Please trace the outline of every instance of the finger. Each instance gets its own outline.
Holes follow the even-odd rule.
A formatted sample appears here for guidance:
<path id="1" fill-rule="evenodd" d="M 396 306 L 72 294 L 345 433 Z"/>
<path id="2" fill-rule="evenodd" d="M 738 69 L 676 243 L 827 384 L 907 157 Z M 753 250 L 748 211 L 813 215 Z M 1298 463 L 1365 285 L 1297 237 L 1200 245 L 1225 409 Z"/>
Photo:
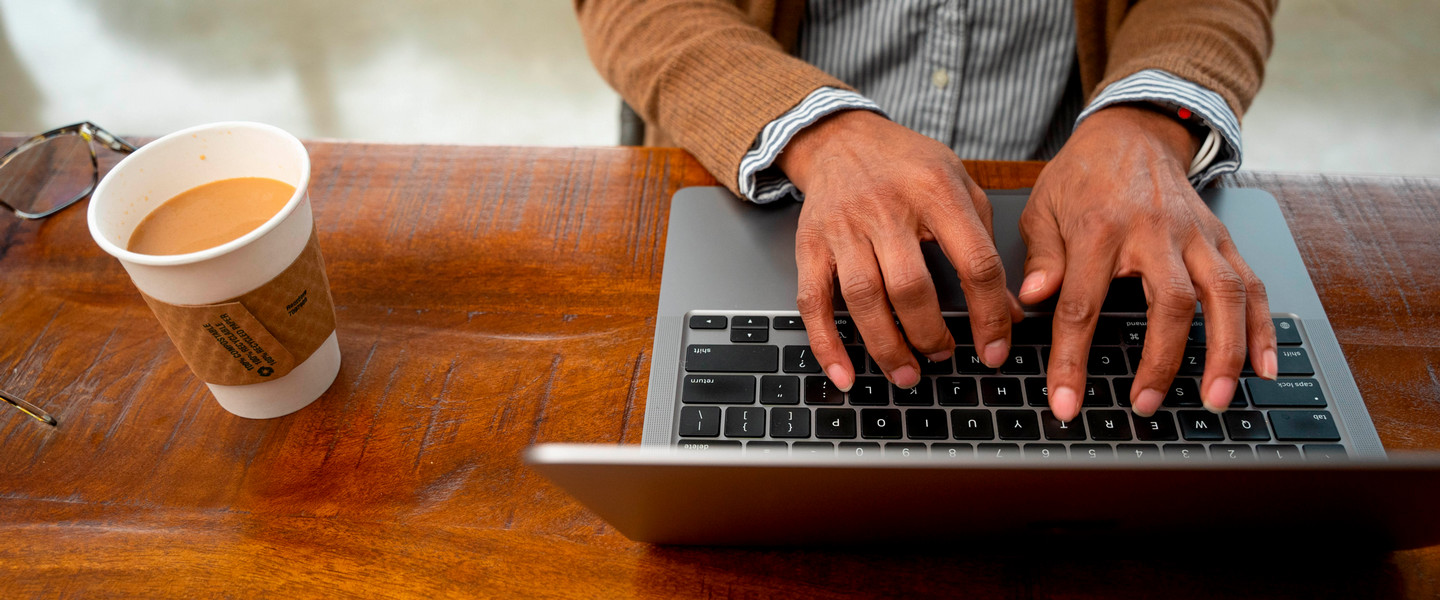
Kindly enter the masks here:
<path id="1" fill-rule="evenodd" d="M 1246 316 L 1248 349 L 1254 371 L 1261 377 L 1272 380 L 1276 378 L 1278 369 L 1276 336 L 1268 302 L 1268 298 L 1264 284 L 1243 259 L 1228 234 L 1222 237 L 1218 245 L 1219 251 L 1244 282 L 1246 293 Z"/>
<path id="2" fill-rule="evenodd" d="M 1246 353 L 1246 312 L 1247 294 L 1244 282 L 1230 264 L 1208 240 L 1198 237 L 1185 249 L 1184 260 L 1203 308 L 1206 336 L 1205 367 L 1200 388 L 1204 406 L 1213 413 L 1224 412 L 1232 400 Z"/>
<path id="3" fill-rule="evenodd" d="M 1067 261 L 1063 277 L 1067 284 L 1061 289 L 1055 310 L 1052 347 L 1048 371 L 1049 404 L 1056 417 L 1065 422 L 1078 416 L 1080 409 L 1080 391 L 1085 389 L 1089 349 L 1095 326 L 1114 271 L 1117 252 L 1115 239 L 1092 236 L 1076 241 L 1068 248 Z"/>
<path id="4" fill-rule="evenodd" d="M 1031 304 L 1038 303 L 1051 296 L 1059 289 L 1065 269 L 1066 256 L 1064 241 L 1051 213 L 1036 205 L 1027 206 L 1020 219 L 1020 232 L 1027 248 L 1027 254 L 1024 269 L 1026 275 L 1020 287 L 1019 300 Z"/>
<path id="5" fill-rule="evenodd" d="M 1004 268 L 985 220 L 989 219 L 990 209 L 989 204 L 983 193 L 976 189 L 970 192 L 970 200 L 976 207 L 975 211 L 968 210 L 962 205 L 951 205 L 952 209 L 927 215 L 925 224 L 935 236 L 936 240 L 959 275 L 967 306 L 973 335 L 977 348 L 977 354 L 987 366 L 998 368 L 1009 354 L 1012 309 L 1006 288 Z"/>
<path id="6" fill-rule="evenodd" d="M 932 361 L 946 360 L 954 353 L 955 342 L 942 318 L 934 282 L 926 265 L 917 239 L 913 236 L 887 236 L 876 244 L 876 253 L 889 299 L 902 325 L 909 344 Z"/>
<path id="7" fill-rule="evenodd" d="M 1196 293 L 1189 274 L 1177 255 L 1167 253 L 1142 261 L 1141 275 L 1148 292 L 1147 329 L 1142 356 L 1131 392 L 1132 410 L 1143 417 L 1152 416 L 1161 405 L 1180 365 L 1194 315 Z"/>
<path id="8" fill-rule="evenodd" d="M 850 311 L 851 316 L 864 341 L 867 351 L 891 382 L 902 388 L 914 387 L 919 381 L 918 363 L 895 322 L 883 279 L 871 246 L 863 242 L 835 248 L 837 273 L 842 294 Z"/>
<path id="9" fill-rule="evenodd" d="M 797 307 L 804 322 L 812 354 L 838 389 L 848 391 L 854 385 L 855 370 L 845 350 L 834 321 L 833 298 L 835 273 L 829 249 L 820 242 L 807 242 L 808 236 L 797 236 L 796 253 L 798 281 Z"/>

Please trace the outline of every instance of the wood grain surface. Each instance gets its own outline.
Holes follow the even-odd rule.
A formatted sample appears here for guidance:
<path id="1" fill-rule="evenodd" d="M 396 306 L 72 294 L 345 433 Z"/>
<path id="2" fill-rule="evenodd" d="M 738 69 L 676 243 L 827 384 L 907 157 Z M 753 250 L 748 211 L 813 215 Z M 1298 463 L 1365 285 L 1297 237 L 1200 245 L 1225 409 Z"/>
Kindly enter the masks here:
<path id="1" fill-rule="evenodd" d="M 979 596 L 1012 598 L 1193 597 L 1433 597 L 1440 592 L 1440 547 L 1385 555 L 1347 553 L 1343 541 L 1308 552 L 1276 552 L 1261 545 L 1230 555 L 1183 555 L 1146 550 L 1106 555 L 1067 546 L 997 554 L 958 541 L 944 549 L 815 549 L 783 551 L 654 547 L 630 542 L 520 464 L 520 452 L 535 442 L 639 443 L 669 199 L 682 186 L 715 184 L 697 162 L 679 150 L 452 147 L 311 143 L 314 209 L 337 308 L 343 365 L 337 382 L 316 404 L 285 418 L 253 422 L 223 412 L 183 363 L 116 262 L 90 241 L 83 204 L 38 223 L 0 215 L 0 387 L 49 409 L 61 423 L 53 429 L 0 405 L 0 597 L 605 597 L 686 598 Z M 1440 450 L 1440 181 L 1245 174 L 1230 183 L 1267 189 L 1279 197 L 1387 448 Z M 1039 173 L 1037 163 L 970 163 L 982 187 L 1024 187 Z M 1188 534 L 1263 540 L 1264 528 L 1237 508 L 1235 530 Z"/>

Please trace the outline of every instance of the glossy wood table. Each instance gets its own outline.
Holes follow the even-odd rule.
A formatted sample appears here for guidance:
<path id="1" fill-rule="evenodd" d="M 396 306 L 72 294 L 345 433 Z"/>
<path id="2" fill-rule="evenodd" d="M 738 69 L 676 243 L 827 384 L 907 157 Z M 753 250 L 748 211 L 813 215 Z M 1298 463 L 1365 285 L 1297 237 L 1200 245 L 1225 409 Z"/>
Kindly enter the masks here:
<path id="1" fill-rule="evenodd" d="M 60 420 L 54 429 L 0 405 L 0 597 L 111 596 L 281 596 L 842 597 L 968 595 L 1008 597 L 1313 597 L 1435 596 L 1440 548 L 1377 555 L 1348 552 L 1343 541 L 1301 553 L 1266 549 L 1264 523 L 1246 519 L 1244 502 L 1216 508 L 1236 511 L 1234 530 L 1184 532 L 1262 542 L 1229 555 L 1186 556 L 1140 548 L 1115 555 L 1066 546 L 999 555 L 956 539 L 952 548 L 760 550 L 651 547 L 630 542 L 520 464 L 520 452 L 535 442 L 639 443 L 670 194 L 681 187 L 715 183 L 691 157 L 677 150 L 446 147 L 313 143 L 312 198 L 337 306 L 344 365 L 333 388 L 312 406 L 285 418 L 255 422 L 226 414 L 189 372 L 116 262 L 90 241 L 83 205 L 38 223 L 0 215 L 0 386 L 42 405 Z M 1386 446 L 1392 451 L 1440 447 L 1440 180 L 1246 174 L 1230 183 L 1265 188 L 1279 197 Z M 1039 170 L 1034 163 L 970 165 L 983 187 L 1026 187 Z"/>

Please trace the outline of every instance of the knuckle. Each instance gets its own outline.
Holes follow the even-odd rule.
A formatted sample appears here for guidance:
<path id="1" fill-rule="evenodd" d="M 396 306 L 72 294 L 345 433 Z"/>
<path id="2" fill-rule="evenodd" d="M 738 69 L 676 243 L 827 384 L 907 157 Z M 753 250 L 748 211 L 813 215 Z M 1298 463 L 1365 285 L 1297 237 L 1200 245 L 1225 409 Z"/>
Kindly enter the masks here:
<path id="1" fill-rule="evenodd" d="M 1264 303 L 1268 301 L 1268 294 L 1265 284 L 1254 273 L 1247 270 L 1243 276 L 1244 285 L 1249 296 L 1252 300 Z"/>
<path id="2" fill-rule="evenodd" d="M 1179 351 L 1171 352 L 1162 352 L 1147 349 L 1142 358 L 1142 363 L 1139 370 L 1150 375 L 1158 380 L 1168 380 L 1174 377 L 1180 366 L 1181 356 Z"/>
<path id="3" fill-rule="evenodd" d="M 796 300 L 798 310 L 803 314 L 817 315 L 823 312 L 829 305 L 831 298 L 821 285 L 814 283 L 801 283 Z"/>
<path id="4" fill-rule="evenodd" d="M 1004 265 L 998 254 L 991 248 L 983 248 L 979 249 L 972 249 L 962 261 L 960 276 L 976 287 L 987 288 L 998 286 L 1004 283 Z"/>
<path id="5" fill-rule="evenodd" d="M 894 339 L 894 336 L 873 336 L 866 339 L 866 350 L 880 365 L 889 369 L 905 364 L 912 358 L 908 347 Z"/>
<path id="6" fill-rule="evenodd" d="M 1056 352 L 1051 355 L 1049 368 L 1051 374 L 1061 376 L 1069 376 L 1084 372 L 1086 368 L 1086 358 L 1075 353 L 1067 352 Z"/>
<path id="7" fill-rule="evenodd" d="M 1073 298 L 1060 301 L 1056 304 L 1054 319 L 1067 329 L 1073 330 L 1088 327 L 1098 316 L 1100 305 L 1096 300 L 1085 298 Z"/>
<path id="8" fill-rule="evenodd" d="M 1189 318 L 1193 315 L 1197 297 L 1194 288 L 1189 280 L 1178 275 L 1162 280 L 1155 291 L 1152 306 L 1160 316 L 1176 318 Z"/>
<path id="9" fill-rule="evenodd" d="M 851 306 L 858 310 L 874 309 L 879 308 L 886 298 L 883 283 L 876 277 L 869 275 L 847 277 L 841 284 L 842 295 Z"/>
<path id="10" fill-rule="evenodd" d="M 909 305 L 919 304 L 924 301 L 927 294 L 932 294 L 933 284 L 928 272 L 911 268 L 904 268 L 892 273 L 886 280 L 886 285 L 892 300 Z"/>
<path id="11" fill-rule="evenodd" d="M 1212 295 L 1220 302 L 1228 304 L 1244 304 L 1247 294 L 1246 284 L 1240 276 L 1228 267 L 1219 266 L 1210 274 L 1208 282 Z"/>

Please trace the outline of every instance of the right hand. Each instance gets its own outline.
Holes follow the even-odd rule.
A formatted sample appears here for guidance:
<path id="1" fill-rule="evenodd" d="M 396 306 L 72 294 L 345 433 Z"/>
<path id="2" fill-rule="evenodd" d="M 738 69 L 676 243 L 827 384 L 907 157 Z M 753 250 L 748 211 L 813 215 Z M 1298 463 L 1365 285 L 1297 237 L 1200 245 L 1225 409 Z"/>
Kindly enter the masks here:
<path id="1" fill-rule="evenodd" d="M 998 368 L 1009 354 L 1011 321 L 1021 318 L 1019 303 L 1006 291 L 1004 268 L 994 243 L 990 205 L 983 191 L 970 179 L 957 155 L 946 146 L 869 111 L 853 110 L 835 113 L 801 131 L 789 143 L 776 163 L 805 195 L 796 235 L 796 257 L 799 277 L 797 305 L 806 326 L 812 352 L 836 387 L 847 392 L 854 383 L 856 365 L 851 365 L 833 320 L 833 286 L 838 276 L 841 294 L 870 354 L 891 382 L 902 388 L 914 387 L 920 380 L 919 364 L 910 348 L 937 362 L 953 355 L 956 345 L 942 318 L 934 284 L 923 258 L 919 242 L 936 240 L 958 273 L 967 301 L 977 354 L 986 365 Z M 896 327 L 897 315 L 904 332 Z"/>

